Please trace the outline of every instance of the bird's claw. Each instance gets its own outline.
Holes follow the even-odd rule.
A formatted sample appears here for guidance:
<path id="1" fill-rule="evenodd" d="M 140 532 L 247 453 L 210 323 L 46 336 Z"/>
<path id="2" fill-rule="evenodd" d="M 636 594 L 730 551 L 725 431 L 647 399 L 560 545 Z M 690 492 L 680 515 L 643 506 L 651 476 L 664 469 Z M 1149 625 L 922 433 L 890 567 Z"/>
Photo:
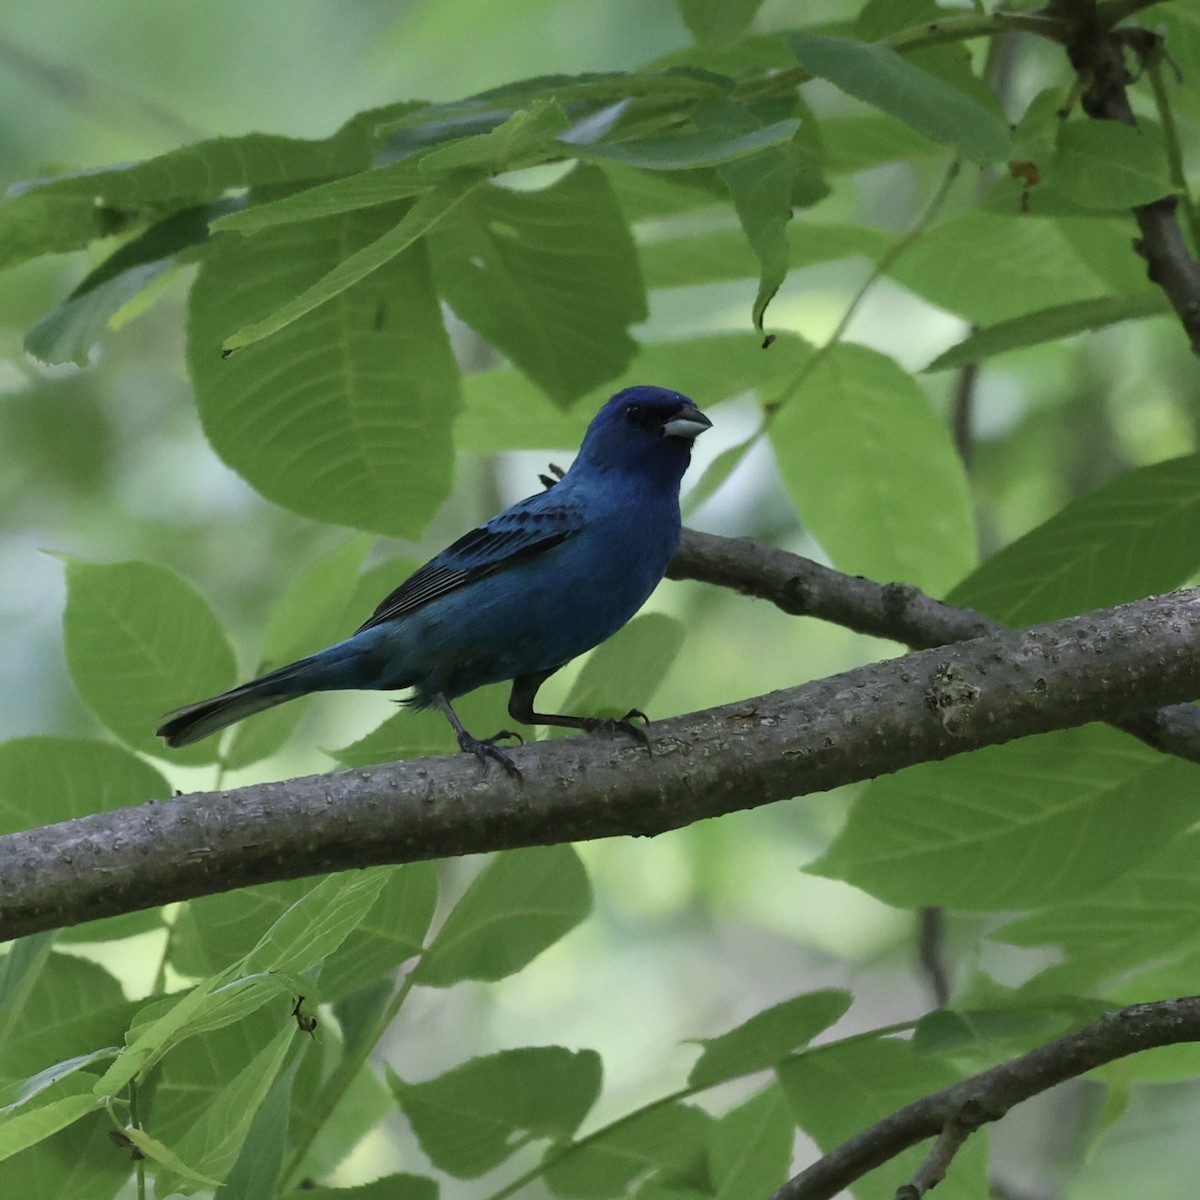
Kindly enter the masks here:
<path id="1" fill-rule="evenodd" d="M 510 777 L 519 783 L 523 779 L 522 773 L 509 756 L 495 744 L 497 739 L 505 737 L 515 737 L 523 743 L 523 739 L 512 731 L 501 731 L 492 738 L 480 739 L 467 735 L 458 738 L 460 749 L 464 752 L 471 752 L 486 767 L 489 760 L 499 763 Z"/>
<path id="2" fill-rule="evenodd" d="M 632 738 L 649 751 L 651 747 L 649 739 L 643 728 L 632 723 L 634 718 L 639 718 L 648 726 L 649 720 L 646 714 L 636 709 L 631 709 L 621 718 L 585 718 L 584 730 L 589 733 L 599 732 L 622 733 Z"/>

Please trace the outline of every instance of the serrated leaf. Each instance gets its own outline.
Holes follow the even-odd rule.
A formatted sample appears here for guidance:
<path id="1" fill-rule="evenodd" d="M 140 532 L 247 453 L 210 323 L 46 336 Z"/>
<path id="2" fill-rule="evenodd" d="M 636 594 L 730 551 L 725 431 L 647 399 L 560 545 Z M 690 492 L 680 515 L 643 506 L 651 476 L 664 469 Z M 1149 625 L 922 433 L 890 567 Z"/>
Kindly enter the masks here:
<path id="1" fill-rule="evenodd" d="M 800 121 L 788 118 L 742 133 L 733 133 L 717 130 L 678 134 L 672 137 L 650 138 L 618 143 L 600 143 L 573 146 L 569 152 L 580 158 L 602 161 L 613 161 L 645 170 L 678 171 L 717 166 L 790 141 L 800 127 Z"/>
<path id="2" fill-rule="evenodd" d="M 550 1188 L 559 1196 L 576 1200 L 594 1200 L 627 1195 L 633 1182 L 651 1172 L 668 1170 L 686 1163 L 702 1150 L 714 1120 L 700 1109 L 682 1103 L 670 1103 L 636 1113 L 595 1133 L 579 1144 L 551 1147 L 544 1160 L 543 1177 Z"/>
<path id="3" fill-rule="evenodd" d="M 127 1184 L 134 1166 L 128 1156 L 116 1151 L 108 1135 L 114 1126 L 109 1114 L 98 1111 L 84 1116 L 28 1151 L 15 1155 L 3 1163 L 2 1174 L 6 1194 L 26 1200 L 111 1200 Z"/>
<path id="4" fill-rule="evenodd" d="M 161 756 L 165 751 L 153 731 L 164 713 L 190 700 L 225 690 L 234 683 L 235 666 L 232 652 L 216 618 L 202 596 L 186 581 L 164 568 L 141 562 L 97 564 L 70 559 L 67 564 L 67 603 L 64 618 L 65 651 L 72 679 L 82 699 L 110 730 L 133 748 Z M 175 760 L 191 764 L 214 761 L 217 746 L 210 742 L 173 752 Z"/>
<path id="5" fill-rule="evenodd" d="M 1086 208 L 1117 208 L 1150 203 L 1172 192 L 1162 131 L 1156 124 L 1143 120 L 1135 128 L 1114 120 L 1084 120 L 1064 122 L 1059 129 L 1052 167 L 1052 181 L 1068 199 Z"/>
<path id="6" fill-rule="evenodd" d="M 722 1036 L 700 1040 L 705 1049 L 688 1076 L 689 1087 L 702 1088 L 773 1066 L 839 1020 L 849 1008 L 853 996 L 847 991 L 824 990 L 800 995 L 763 1010 Z"/>
<path id="7" fill-rule="evenodd" d="M 636 617 L 588 657 L 563 705 L 563 711 L 577 714 L 621 717 L 632 708 L 643 708 L 650 701 L 682 647 L 687 632 L 683 622 L 663 614 L 652 613 Z"/>
<path id="8" fill-rule="evenodd" d="M 915 1054 L 905 1042 L 883 1038 L 863 1041 L 850 1041 L 823 1048 L 782 1064 L 776 1071 L 797 1123 L 815 1140 L 822 1151 L 829 1152 L 845 1140 L 912 1101 L 960 1081 L 961 1075 L 949 1061 Z M 939 1200 L 975 1200 L 987 1194 L 987 1135 L 980 1129 L 960 1149 L 947 1176 L 938 1186 Z M 893 1200 L 899 1184 L 909 1179 L 928 1154 L 928 1145 L 921 1145 L 888 1160 L 885 1166 L 860 1178 L 853 1186 L 857 1200 Z"/>
<path id="9" fill-rule="evenodd" d="M 1007 158 L 1010 141 L 1008 128 L 1000 116 L 971 96 L 913 65 L 887 46 L 822 35 L 797 33 L 790 36 L 793 50 L 802 66 L 814 76 L 829 80 L 845 92 L 903 121 L 931 140 L 955 146 L 966 157 L 982 165 Z"/>
<path id="10" fill-rule="evenodd" d="M 342 259 L 330 270 L 311 285 L 268 316 L 237 329 L 222 341 L 222 352 L 227 354 L 240 350 L 272 335 L 342 293 L 402 253 L 426 235 L 471 193 L 482 180 L 473 173 L 463 177 L 455 176 L 435 185 L 418 196 L 397 223 L 381 236 Z"/>
<path id="11" fill-rule="evenodd" d="M 219 350 L 228 333 L 298 294 L 351 252 L 395 225 L 395 209 L 376 210 L 270 230 L 249 239 L 221 238 L 207 257 L 192 290 L 189 324 L 189 366 L 205 431 L 215 450 L 268 498 L 318 519 L 404 536 L 417 536 L 449 490 L 452 462 L 451 424 L 458 406 L 457 374 L 422 249 L 415 249 L 392 260 L 342 293 L 339 301 L 303 316 L 272 338 L 222 361 Z"/>
<path id="12" fill-rule="evenodd" d="M 912 1046 L 916 1054 L 940 1054 L 987 1050 L 994 1053 L 998 1047 L 1008 1050 L 1015 1044 L 1024 1047 L 1047 1041 L 1060 1032 L 1067 1018 L 1061 1010 L 1053 1011 L 1047 1008 L 1013 1007 L 993 1009 L 936 1010 L 921 1018 L 913 1031 Z"/>
<path id="13" fill-rule="evenodd" d="M 949 594 L 949 603 L 975 608 L 1005 623 L 1020 626 L 1048 621 L 1170 590 L 1186 581 L 1200 566 L 1200 544 L 1195 537 L 1196 522 L 1200 517 L 1200 456 L 1189 455 L 1129 471 L 1072 503 L 1023 537 L 994 554 Z"/>
<path id="14" fill-rule="evenodd" d="M 1128 320 L 1158 315 L 1170 311 L 1169 302 L 1161 291 L 1155 290 L 1136 295 L 1103 297 L 1043 309 L 978 330 L 937 357 L 924 370 L 931 372 L 978 362 L 1002 353 L 1068 337 Z"/>
<path id="15" fill-rule="evenodd" d="M 562 407 L 623 370 L 637 348 L 626 329 L 646 316 L 644 292 L 631 236 L 610 186 L 600 169 L 579 166 L 554 185 L 536 192 L 515 192 L 492 184 L 476 190 L 430 238 L 438 288 L 457 314 L 501 351 Z"/>
<path id="16" fill-rule="evenodd" d="M 716 1186 L 715 1200 L 741 1200 L 746 1197 L 768 1197 L 788 1179 L 795 1136 L 795 1126 L 786 1098 L 777 1084 L 773 1084 L 722 1116 L 716 1123 L 709 1136 L 709 1153 L 713 1182 Z"/>
<path id="17" fill-rule="evenodd" d="M 473 1059 L 443 1075 L 423 1083 L 408 1083 L 388 1069 L 389 1084 L 432 1163 L 460 1178 L 474 1178 L 497 1166 L 530 1141 L 543 1138 L 570 1138 L 598 1097 L 601 1084 L 601 1057 L 592 1050 L 575 1051 L 553 1046 L 519 1048 Z"/>
<path id="18" fill-rule="evenodd" d="M 413 975 L 415 983 L 443 987 L 468 979 L 497 980 L 518 971 L 580 923 L 591 909 L 591 891 L 585 870 L 575 850 L 569 844 L 503 851 L 479 874 L 449 914 Z"/>
<path id="19" fill-rule="evenodd" d="M 802 519 L 841 570 L 885 581 L 906 581 L 939 596 L 966 573 L 976 561 L 974 519 L 964 472 L 948 432 L 921 387 L 891 359 L 859 345 L 841 344 L 827 353 L 778 412 L 769 433 L 784 481 Z"/>
<path id="20" fill-rule="evenodd" d="M 1130 868 L 1163 847 L 1193 821 L 1197 766 L 1160 754 L 1107 727 L 1092 725 L 964 754 L 940 763 L 923 764 L 870 784 L 857 801 L 845 826 L 827 851 L 809 870 L 853 883 L 886 902 L 905 907 L 940 905 L 970 911 L 997 911 L 1030 908 L 1075 896 Z"/>

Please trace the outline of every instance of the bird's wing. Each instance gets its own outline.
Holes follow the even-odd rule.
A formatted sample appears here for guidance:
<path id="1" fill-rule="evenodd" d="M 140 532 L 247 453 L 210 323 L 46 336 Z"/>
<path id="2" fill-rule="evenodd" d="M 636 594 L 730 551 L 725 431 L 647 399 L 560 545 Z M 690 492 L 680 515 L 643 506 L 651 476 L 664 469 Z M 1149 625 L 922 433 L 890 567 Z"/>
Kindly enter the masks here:
<path id="1" fill-rule="evenodd" d="M 433 600 L 515 563 L 542 554 L 579 533 L 583 527 L 583 512 L 579 505 L 545 492 L 518 503 L 460 538 L 413 574 L 386 597 L 357 633 L 404 615 Z"/>

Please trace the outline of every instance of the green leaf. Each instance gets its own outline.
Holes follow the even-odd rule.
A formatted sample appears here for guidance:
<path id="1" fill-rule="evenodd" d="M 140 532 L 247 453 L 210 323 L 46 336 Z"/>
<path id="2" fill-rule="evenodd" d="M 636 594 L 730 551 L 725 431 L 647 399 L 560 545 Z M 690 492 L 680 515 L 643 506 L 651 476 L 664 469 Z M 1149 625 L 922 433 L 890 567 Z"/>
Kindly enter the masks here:
<path id="1" fill-rule="evenodd" d="M 853 883 L 888 903 L 906 907 L 940 905 L 972 912 L 1030 908 L 1075 896 L 1132 867 L 1167 844 L 1193 821 L 1197 767 L 1158 753 L 1107 727 L 1093 725 L 969 753 L 940 763 L 923 764 L 871 783 L 858 799 L 843 830 L 810 871 Z"/>
<path id="2" fill-rule="evenodd" d="M 330 1074 L 351 1050 L 332 1029 L 322 1023 L 315 1042 L 309 1042 L 298 1073 L 293 1091 L 290 1125 L 293 1140 L 308 1137 L 316 1125 L 317 1131 L 295 1174 L 302 1178 L 320 1178 L 328 1176 L 362 1139 L 396 1108 L 394 1097 L 369 1063 L 364 1063 L 330 1113 L 325 1114 L 322 1104 Z"/>
<path id="3" fill-rule="evenodd" d="M 1068 337 L 1124 321 L 1158 315 L 1170 311 L 1169 302 L 1161 291 L 1155 290 L 1129 296 L 1113 296 L 1075 302 L 1039 310 L 978 330 L 934 359 L 924 370 L 930 372 L 981 361 L 1002 353 Z"/>
<path id="4" fill-rule="evenodd" d="M 255 674 L 260 674 L 317 651 L 349 633 L 345 616 L 357 585 L 358 574 L 371 542 L 360 534 L 319 560 L 293 582 L 271 609 Z M 223 764 L 228 770 L 237 769 L 275 753 L 293 732 L 305 710 L 304 703 L 289 703 L 253 716 L 237 725 Z"/>
<path id="5" fill-rule="evenodd" d="M 226 354 L 242 349 L 273 334 L 339 295 L 399 255 L 423 237 L 469 195 L 481 181 L 473 172 L 450 178 L 419 195 L 397 223 L 384 234 L 341 260 L 330 270 L 302 292 L 266 317 L 242 327 L 225 337 L 221 350 Z"/>
<path id="6" fill-rule="evenodd" d="M 636 617 L 588 657 L 563 705 L 563 712 L 621 717 L 632 708 L 642 708 L 647 705 L 662 682 L 683 644 L 686 634 L 684 623 L 664 614 L 651 613 Z"/>
<path id="7" fill-rule="evenodd" d="M 749 28 L 763 0 L 678 0 L 680 10 L 687 27 L 698 42 L 714 45 L 725 45 L 742 36 Z"/>
<path id="8" fill-rule="evenodd" d="M 100 1061 L 115 1057 L 119 1051 L 118 1047 L 112 1046 L 78 1055 L 47 1067 L 26 1079 L 18 1080 L 0 1086 L 0 1117 L 7 1117 L 41 1096 L 43 1102 L 53 1097 L 45 1097 L 43 1094 L 74 1074 Z M 91 1081 L 84 1081 L 84 1086 L 91 1091 Z"/>
<path id="9" fill-rule="evenodd" d="M 816 77 L 829 80 L 845 92 L 901 120 L 934 141 L 955 146 L 964 156 L 982 165 L 1007 158 L 1010 141 L 1008 128 L 1000 116 L 971 96 L 913 65 L 887 46 L 877 43 L 862 43 L 843 38 L 798 33 L 791 36 L 793 50 L 802 66 Z"/>
<path id="10" fill-rule="evenodd" d="M 436 864 L 429 862 L 418 862 L 388 869 L 386 881 L 365 917 L 336 950 L 327 957 L 321 975 L 321 992 L 324 999 L 330 1000 L 345 996 L 391 972 L 407 959 L 420 951 L 436 907 L 438 896 L 438 874 Z"/>
<path id="11" fill-rule="evenodd" d="M 94 962 L 68 954 L 51 953 L 23 991 L 15 989 L 4 997 L 5 1006 L 0 1015 L 3 1038 L 0 1042 L 0 1061 L 5 1077 L 18 1078 L 35 1075 L 51 1064 L 61 1064 L 64 1059 L 96 1053 L 98 1048 L 118 1045 L 136 1004 L 126 1000 L 120 984 L 109 972 Z"/>
<path id="12" fill-rule="evenodd" d="M 297 1055 L 274 1081 L 251 1121 L 235 1163 L 225 1179 L 222 1200 L 257 1200 L 278 1195 L 283 1160 L 289 1141 L 289 1123 L 293 1086 L 301 1060 Z"/>
<path id="13" fill-rule="evenodd" d="M 246 955 L 240 967 L 243 973 L 280 971 L 303 972 L 339 948 L 350 933 L 360 925 L 389 879 L 390 868 L 371 868 L 365 870 L 345 872 L 327 877 L 293 903 L 272 925 Z"/>
<path id="14" fill-rule="evenodd" d="M 1045 1007 L 1029 1008 L 1010 1008 L 957 1010 L 938 1009 L 921 1018 L 914 1030 L 912 1041 L 914 1052 L 921 1054 L 962 1054 L 969 1051 L 985 1051 L 992 1055 L 999 1049 L 1006 1053 L 1047 1041 L 1063 1031 L 1066 1015 L 1062 1010 L 1053 1011 Z"/>
<path id="15" fill-rule="evenodd" d="M 1109 290 L 1104 281 L 1079 255 L 1056 221 L 1020 220 L 983 211 L 970 210 L 939 222 L 914 241 L 888 269 L 889 276 L 931 303 L 983 326 L 1025 315 L 1034 307 L 1042 309 L 1083 300 L 1092 300 Z"/>
<path id="16" fill-rule="evenodd" d="M 575 850 L 568 844 L 506 851 L 496 856 L 474 880 L 444 922 L 414 974 L 415 982 L 443 988 L 466 979 L 498 980 L 516 972 L 575 927 L 591 910 L 591 891 L 584 868 Z"/>
<path id="17" fill-rule="evenodd" d="M 671 1103 L 637 1112 L 597 1132 L 578 1144 L 552 1147 L 544 1160 L 543 1176 L 547 1184 L 558 1196 L 583 1200 L 593 1200 L 630 1195 L 633 1182 L 650 1172 L 668 1170 L 686 1163 L 703 1150 L 713 1119 L 697 1108 L 679 1103 Z"/>
<path id="18" fill-rule="evenodd" d="M 713 1182 L 716 1186 L 715 1200 L 741 1200 L 745 1197 L 769 1196 L 788 1179 L 796 1128 L 786 1098 L 777 1084 L 773 1084 L 722 1116 L 715 1124 L 709 1136 L 709 1153 Z"/>
<path id="19" fill-rule="evenodd" d="M 852 998 L 849 992 L 837 990 L 824 990 L 800 995 L 759 1012 L 737 1027 L 720 1036 L 701 1040 L 704 1050 L 688 1076 L 689 1087 L 702 1088 L 773 1066 L 839 1020 L 849 1008 Z"/>
<path id="20" fill-rule="evenodd" d="M 185 251 L 208 240 L 208 220 L 241 204 L 237 201 L 221 201 L 213 204 L 184 210 L 155 223 L 115 251 L 87 275 L 64 302 L 30 328 L 24 343 L 26 351 L 44 362 L 86 364 L 90 350 L 108 328 L 113 328 L 130 300 L 173 267 Z"/>
<path id="21" fill-rule="evenodd" d="M 240 960 L 255 946 L 265 930 L 316 884 L 310 880 L 288 880 L 191 899 L 182 905 L 174 920 L 168 949 L 170 965 L 183 976 L 200 977 L 220 973 Z"/>
<path id="22" fill-rule="evenodd" d="M 601 1084 L 601 1057 L 591 1050 L 573 1052 L 557 1046 L 513 1049 L 472 1060 L 425 1083 L 408 1083 L 388 1069 L 388 1082 L 428 1157 L 436 1165 L 460 1178 L 475 1178 L 503 1162 L 529 1141 L 544 1138 L 566 1139 L 572 1135 L 598 1097 Z"/>
<path id="23" fill-rule="evenodd" d="M 225 690 L 235 682 L 234 656 L 214 614 L 198 591 L 170 570 L 142 562 L 99 564 L 67 560 L 67 600 L 64 622 L 65 651 L 71 676 L 82 699 L 111 731 L 136 750 L 162 755 L 164 749 L 153 731 L 164 713 L 188 701 Z M 215 743 L 209 742 L 174 752 L 175 760 L 192 764 L 212 761 L 216 755 Z"/>
<path id="24" fill-rule="evenodd" d="M 395 224 L 396 210 L 387 208 L 272 230 L 248 239 L 221 238 L 203 264 L 191 294 L 189 364 L 202 423 L 215 450 L 265 496 L 308 516 L 403 536 L 417 536 L 449 490 L 453 459 L 450 427 L 458 406 L 457 373 L 422 250 L 398 256 L 342 294 L 339 302 L 305 315 L 274 337 L 222 361 L 219 348 L 230 331 L 297 295 L 357 247 L 369 243 Z"/>
<path id="25" fill-rule="evenodd" d="M 469 167 L 481 167 L 493 174 L 526 164 L 525 160 L 552 157 L 558 149 L 553 144 L 554 139 L 567 131 L 571 122 L 559 103 L 552 98 L 535 99 L 528 109 L 519 110 L 487 133 L 455 139 L 432 149 L 422 162 L 422 169 L 427 175 Z"/>
<path id="26" fill-rule="evenodd" d="M 769 431 L 784 481 L 801 517 L 840 570 L 885 581 L 902 580 L 940 596 L 973 566 L 975 559 L 974 519 L 964 472 L 948 431 L 919 385 L 890 358 L 861 346 L 841 344 L 825 354 L 779 411 Z"/>
<path id="27" fill-rule="evenodd" d="M 16 738 L 0 744 L 0 835 L 69 820 L 91 813 L 108 811 L 152 800 L 167 800 L 173 791 L 158 770 L 120 746 L 88 739 L 38 735 Z"/>
<path id="28" fill-rule="evenodd" d="M 887 163 L 945 155 L 942 146 L 918 132 L 905 122 L 881 112 L 868 112 L 860 115 L 823 117 L 820 125 L 825 153 L 824 167 L 832 174 L 855 174 Z"/>
<path id="29" fill-rule="evenodd" d="M 92 1077 L 81 1078 L 69 1077 L 53 1089 L 52 1093 L 44 1093 L 37 1104 L 27 1105 L 14 1114 L 0 1117 L 0 1161 L 9 1158 L 20 1151 L 45 1139 L 97 1109 L 103 1103 L 92 1094 L 91 1087 Z"/>
<path id="30" fill-rule="evenodd" d="M 1200 566 L 1200 547 L 1194 535 L 1200 517 L 1200 456 L 1190 455 L 1128 471 L 1100 488 L 1076 500 L 1029 533 L 993 555 L 949 595 L 950 603 L 976 608 L 1005 623 L 1020 626 L 1048 621 L 1170 590 L 1186 581 Z"/>
<path id="31" fill-rule="evenodd" d="M 6 1160 L 0 1170 L 6 1194 L 24 1200 L 111 1200 L 126 1185 L 134 1167 L 127 1153 L 117 1151 L 108 1135 L 113 1129 L 112 1119 L 107 1113 L 95 1112 L 83 1117 L 37 1145 Z"/>
<path id="32" fill-rule="evenodd" d="M 457 314 L 508 357 L 556 402 L 565 406 L 621 371 L 636 351 L 626 327 L 646 317 L 644 292 L 632 239 L 605 174 L 595 167 L 577 167 L 557 183 L 537 192 L 516 192 L 493 184 L 476 190 L 433 234 L 431 243 L 437 287 Z"/>
<path id="33" fill-rule="evenodd" d="M 15 185 L 0 205 L 0 268 L 43 254 L 75 249 L 127 226 L 131 220 L 148 215 L 161 217 L 163 209 L 188 207 L 207 199 L 215 200 L 229 189 L 285 184 L 299 180 L 326 178 L 368 167 L 381 134 L 376 129 L 385 116 L 415 107 L 405 104 L 358 114 L 329 138 L 315 141 L 260 134 L 200 141 L 147 160 Z"/>
<path id="34" fill-rule="evenodd" d="M 1142 119 L 1136 128 L 1116 121 L 1086 119 L 1063 123 L 1059 129 L 1051 179 L 1067 198 L 1086 208 L 1116 208 L 1146 204 L 1172 193 L 1162 130 L 1156 125 Z"/>
<path id="35" fill-rule="evenodd" d="M 1195 950 L 1200 939 L 1200 872 L 1199 868 L 1200 833 L 1190 831 L 1166 845 L 1154 855 L 1133 866 L 1131 870 L 1076 899 L 1011 921 L 991 936 L 1000 941 L 1023 946 L 1057 946 L 1069 960 L 1102 960 L 1109 977 L 1124 974 L 1137 965 Z"/>
<path id="36" fill-rule="evenodd" d="M 800 127 L 800 122 L 793 118 L 786 118 L 744 133 L 729 134 L 719 130 L 677 134 L 671 137 L 649 138 L 618 143 L 572 144 L 568 152 L 585 160 L 612 161 L 646 170 L 680 171 L 720 165 L 790 141 Z"/>
<path id="37" fill-rule="evenodd" d="M 843 1141 L 918 1098 L 958 1082 L 961 1076 L 949 1062 L 928 1056 L 916 1056 L 908 1044 L 891 1038 L 847 1042 L 819 1049 L 784 1063 L 776 1070 L 795 1119 L 825 1153 L 832 1150 Z M 956 1155 L 952 1168 L 938 1186 L 939 1200 L 975 1200 L 988 1194 L 986 1169 L 987 1139 L 984 1131 L 977 1131 Z M 860 1200 L 892 1200 L 900 1183 L 910 1179 L 929 1151 L 927 1143 L 908 1150 L 854 1183 L 854 1195 Z"/>
<path id="38" fill-rule="evenodd" d="M 161 1172 L 156 1182 L 156 1193 L 166 1196 L 173 1188 L 188 1196 L 199 1189 L 192 1184 L 202 1182 L 201 1175 L 223 1180 L 235 1164 L 256 1113 L 267 1096 L 298 1029 L 293 1025 L 282 1028 L 276 1035 L 212 1101 L 179 1139 L 176 1146 L 178 1157 L 193 1167 L 186 1177 L 177 1180 Z"/>

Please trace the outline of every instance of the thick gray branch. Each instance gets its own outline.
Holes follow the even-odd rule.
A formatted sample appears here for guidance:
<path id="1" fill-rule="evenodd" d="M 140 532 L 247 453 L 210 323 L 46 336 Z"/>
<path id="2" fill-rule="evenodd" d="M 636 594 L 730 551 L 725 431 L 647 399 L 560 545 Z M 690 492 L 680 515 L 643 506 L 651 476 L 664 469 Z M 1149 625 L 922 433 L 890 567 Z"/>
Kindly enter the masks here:
<path id="1" fill-rule="evenodd" d="M 699 580 L 769 601 L 790 615 L 815 617 L 872 636 L 893 640 L 915 648 L 928 648 L 976 638 L 1006 628 L 974 610 L 952 607 L 902 583 L 880 584 L 866 578 L 847 575 L 815 562 L 748 538 L 726 538 L 685 529 L 680 550 L 669 570 L 670 578 Z M 1112 723 L 1158 750 L 1200 763 L 1200 710 L 1189 704 L 1127 715 Z"/>
<path id="2" fill-rule="evenodd" d="M 513 751 L 526 779 L 521 786 L 465 755 L 397 763 L 150 803 L 0 838 L 0 939 L 240 886 L 340 869 L 619 835 L 651 835 L 712 816 L 824 790 L 972 749 L 1200 695 L 1200 591 L 1191 589 L 1017 632 L 1007 631 L 866 666 L 825 680 L 665 721 L 652 727 L 653 754 L 618 738 L 566 738 Z"/>
<path id="3" fill-rule="evenodd" d="M 1018 1103 L 1109 1062 L 1156 1047 L 1200 1040 L 1200 995 L 1136 1005 L 1107 1014 L 1090 1025 L 946 1089 L 920 1099 L 849 1139 L 778 1189 L 772 1200 L 829 1200 L 871 1170 L 883 1164 L 910 1147 L 953 1130 L 946 1143 L 946 1162 L 970 1130 L 1000 1118 Z M 935 1161 L 920 1181 L 931 1187 L 938 1169 L 945 1163 Z"/>

